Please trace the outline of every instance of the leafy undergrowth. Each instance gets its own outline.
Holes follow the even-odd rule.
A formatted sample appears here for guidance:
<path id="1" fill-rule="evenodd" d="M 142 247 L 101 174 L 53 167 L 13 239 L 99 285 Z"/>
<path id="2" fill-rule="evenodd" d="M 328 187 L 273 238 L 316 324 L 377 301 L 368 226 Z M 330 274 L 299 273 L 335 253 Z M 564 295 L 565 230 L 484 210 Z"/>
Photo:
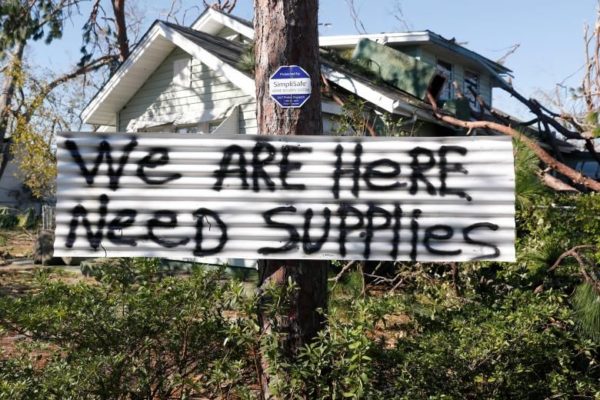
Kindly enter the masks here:
<path id="1" fill-rule="evenodd" d="M 600 196 L 548 194 L 535 179 L 525 179 L 537 169 L 518 153 L 517 162 L 517 263 L 404 264 L 368 266 L 342 276 L 331 288 L 326 328 L 295 356 L 286 356 L 280 347 L 281 334 L 275 324 L 270 335 L 261 336 L 257 316 L 257 298 L 251 286 L 221 272 L 197 266 L 189 277 L 168 275 L 156 259 L 117 260 L 92 270 L 95 281 L 67 278 L 48 271 L 7 279 L 0 274 L 0 323 L 3 348 L 0 358 L 0 399 L 260 399 L 259 370 L 261 354 L 268 367 L 271 394 L 283 399 L 600 399 Z M 270 321 L 278 321 L 273 315 L 285 315 L 294 286 L 264 290 L 262 303 Z M 377 281 L 390 284 L 374 286 Z"/>
<path id="2" fill-rule="evenodd" d="M 219 271 L 208 272 L 199 266 L 187 277 L 162 275 L 158 260 L 123 260 L 96 270 L 98 282 L 46 269 L 1 281 L 0 314 L 3 350 L 0 359 L 0 399 L 181 399 L 204 398 L 248 399 L 260 397 L 257 369 L 261 352 L 268 357 L 273 391 L 280 398 L 328 399 L 333 398 L 427 399 L 502 398 L 600 398 L 598 344 L 577 328 L 576 316 L 567 296 L 553 289 L 535 293 L 528 288 L 507 287 L 519 270 L 496 272 L 495 284 L 477 282 L 479 291 L 458 295 L 440 266 L 405 267 L 401 272 L 412 277 L 407 288 L 392 293 L 367 286 L 357 272 L 346 275 L 332 291 L 327 328 L 292 360 L 281 355 L 276 335 L 260 338 L 256 316 L 256 298 L 241 284 Z M 489 276 L 496 267 L 475 263 L 462 270 L 462 278 Z M 272 312 L 280 312 L 286 305 L 286 293 L 295 289 L 289 286 L 285 291 L 268 293 L 273 300 Z M 29 289 L 17 293 L 4 290 L 17 284 Z"/>

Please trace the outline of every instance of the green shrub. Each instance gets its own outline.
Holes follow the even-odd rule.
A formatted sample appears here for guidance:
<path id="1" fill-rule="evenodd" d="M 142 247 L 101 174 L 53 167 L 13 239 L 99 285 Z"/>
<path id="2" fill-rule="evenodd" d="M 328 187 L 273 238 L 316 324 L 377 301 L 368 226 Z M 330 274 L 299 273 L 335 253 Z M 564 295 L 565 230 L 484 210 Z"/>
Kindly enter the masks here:
<path id="1" fill-rule="evenodd" d="M 234 323 L 225 313 L 237 299 L 234 284 L 224 281 L 219 273 L 205 273 L 198 269 L 189 279 L 161 278 L 155 274 L 158 263 L 153 260 L 134 261 L 123 260 L 117 268 L 106 269 L 100 284 L 78 283 L 73 285 L 45 279 L 42 291 L 19 299 L 1 298 L 0 318 L 11 326 L 19 326 L 38 343 L 49 343 L 53 349 L 44 368 L 33 368 L 34 361 L 24 357 L 3 361 L 0 367 L 0 398 L 20 399 L 105 398 L 117 399 L 168 398 L 174 394 L 209 393 L 224 391 L 244 391 L 243 383 L 238 389 L 238 377 L 225 374 L 228 379 L 215 380 L 215 376 L 224 374 L 222 366 L 241 361 L 237 372 L 247 369 L 242 347 L 224 345 L 229 325 Z M 24 355 L 32 354 L 28 349 L 24 349 Z"/>
<path id="2" fill-rule="evenodd" d="M 29 209 L 23 212 L 13 209 L 6 207 L 2 207 L 0 210 L 0 229 L 12 229 L 18 227 L 26 229 L 30 229 L 36 226 L 39 220 L 39 218 L 34 209 Z"/>
<path id="3" fill-rule="evenodd" d="M 362 297 L 357 277 L 349 278 L 347 288 L 334 295 L 327 317 L 329 323 L 316 339 L 290 357 L 281 348 L 276 324 L 269 335 L 261 336 L 256 315 L 257 299 L 241 285 L 226 279 L 221 271 L 207 272 L 197 267 L 190 277 L 169 277 L 161 274 L 158 260 L 124 260 L 96 269 L 97 283 L 82 282 L 70 285 L 53 279 L 53 274 L 39 273 L 39 289 L 19 298 L 0 297 L 0 321 L 8 330 L 17 327 L 28 336 L 19 353 L 0 358 L 0 399 L 70 399 L 211 398 L 259 398 L 260 354 L 264 354 L 271 380 L 271 392 L 285 399 L 371 398 L 375 399 L 564 398 L 600 396 L 598 343 L 581 334 L 574 310 L 569 306 L 568 295 L 553 288 L 536 294 L 528 288 L 505 288 L 514 278 L 511 272 L 497 269 L 490 264 L 475 264 L 461 271 L 465 293 L 460 301 L 447 285 L 447 276 L 437 268 L 424 267 L 421 273 L 430 275 L 426 281 L 409 271 L 416 280 L 405 293 Z M 275 322 L 277 314 L 285 315 L 287 299 L 295 288 L 290 285 L 283 290 L 268 288 L 267 312 Z M 392 328 L 386 321 L 391 314 L 404 316 L 395 345 L 380 339 L 381 333 Z M 487 288 L 468 276 L 494 276 Z"/>
<path id="4" fill-rule="evenodd" d="M 34 209 L 30 208 L 24 212 L 18 214 L 17 216 L 18 222 L 18 226 L 25 229 L 31 229 L 35 227 L 38 223 L 40 219 L 39 216 Z"/>
<path id="5" fill-rule="evenodd" d="M 39 274 L 39 288 L 19 298 L 0 297 L 0 327 L 27 335 L 20 353 L 0 357 L 0 399 L 94 399 L 211 398 L 248 399 L 260 397 L 259 369 L 264 365 L 270 375 L 270 392 L 284 399 L 337 399 L 346 398 L 387 399 L 600 399 L 600 271 L 600 196 L 592 194 L 564 195 L 548 193 L 532 176 L 538 168 L 527 154 L 517 156 L 518 203 L 517 208 L 517 263 L 508 264 L 483 262 L 454 265 L 434 264 L 408 264 L 379 270 L 397 274 L 392 281 L 398 291 L 371 296 L 359 271 L 343 276 L 330 294 L 327 324 L 317 338 L 292 355 L 281 347 L 279 321 L 288 314 L 295 287 L 267 288 L 260 299 L 272 332 L 262 336 L 257 316 L 258 297 L 222 272 L 194 268 L 190 277 L 173 277 L 156 259 L 123 260 L 99 264 L 87 271 L 98 283 L 63 284 L 47 274 Z M 577 256 L 565 256 L 565 252 L 578 246 Z"/>
<path id="6" fill-rule="evenodd" d="M 425 399 L 463 399 L 467 398 L 518 399 L 571 398 L 577 397 L 596 398 L 600 395 L 597 344 L 579 338 L 575 330 L 572 312 L 564 305 L 566 296 L 550 292 L 537 295 L 529 291 L 515 290 L 489 304 L 469 303 L 460 310 L 438 312 L 433 319 L 414 314 L 413 319 L 417 333 L 399 342 L 396 348 L 373 357 L 382 372 L 373 385 L 383 390 L 382 398 Z"/>
<path id="7" fill-rule="evenodd" d="M 11 209 L 4 207 L 0 209 L 0 229 L 9 229 L 13 228 L 18 225 L 19 220 L 18 219 L 18 218 Z"/>

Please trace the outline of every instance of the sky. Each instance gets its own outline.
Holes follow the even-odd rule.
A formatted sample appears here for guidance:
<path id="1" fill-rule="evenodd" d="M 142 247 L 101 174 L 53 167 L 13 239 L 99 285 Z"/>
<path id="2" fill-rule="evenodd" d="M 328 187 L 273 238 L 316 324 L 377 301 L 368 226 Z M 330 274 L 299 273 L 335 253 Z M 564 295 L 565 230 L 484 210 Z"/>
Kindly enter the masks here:
<path id="1" fill-rule="evenodd" d="M 526 96 L 538 96 L 540 91 L 551 92 L 558 82 L 568 86 L 576 86 L 581 81 L 583 61 L 583 27 L 586 22 L 593 24 L 598 0 L 504 0 L 500 1 L 470 0 L 353 0 L 367 33 L 393 32 L 428 29 L 448 38 L 454 38 L 466 47 L 494 60 L 501 58 L 512 45 L 520 44 L 518 50 L 508 58 L 505 65 L 514 72 L 513 85 Z M 64 68 L 78 59 L 82 36 L 75 24 L 68 25 L 63 40 L 50 46 L 38 43 L 30 55 L 37 63 L 53 68 Z M 357 34 L 346 0 L 320 0 L 319 16 L 321 35 Z M 138 1 L 143 7 L 137 7 L 136 15 L 143 19 L 148 27 L 154 19 L 165 19 L 171 2 L 167 0 Z M 201 0 L 180 0 L 179 23 L 191 24 L 203 8 Z M 519 117 L 526 118 L 521 106 L 495 88 L 494 105 Z M 252 0 L 239 0 L 234 14 L 247 19 L 252 19 Z M 403 21 L 398 20 L 397 4 L 401 6 Z"/>

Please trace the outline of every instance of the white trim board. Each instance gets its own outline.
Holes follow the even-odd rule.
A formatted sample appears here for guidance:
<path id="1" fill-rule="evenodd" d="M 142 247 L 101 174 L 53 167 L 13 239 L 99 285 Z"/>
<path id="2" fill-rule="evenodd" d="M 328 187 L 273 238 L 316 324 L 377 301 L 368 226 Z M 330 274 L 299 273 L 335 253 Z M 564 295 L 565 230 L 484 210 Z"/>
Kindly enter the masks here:
<path id="1" fill-rule="evenodd" d="M 216 35 L 223 27 L 227 27 L 251 40 L 254 38 L 254 29 L 234 19 L 223 13 L 217 11 L 209 7 L 190 27 L 193 29 L 209 34 Z"/>

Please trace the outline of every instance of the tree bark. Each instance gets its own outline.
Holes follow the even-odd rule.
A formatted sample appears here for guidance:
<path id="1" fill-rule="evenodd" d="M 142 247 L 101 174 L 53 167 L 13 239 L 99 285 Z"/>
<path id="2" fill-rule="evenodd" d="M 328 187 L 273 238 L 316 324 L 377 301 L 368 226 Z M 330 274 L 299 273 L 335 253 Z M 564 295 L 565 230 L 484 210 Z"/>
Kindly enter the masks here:
<path id="1" fill-rule="evenodd" d="M 10 160 L 10 142 L 7 137 L 10 120 L 12 113 L 12 103 L 15 91 L 19 83 L 17 77 L 21 72 L 21 66 L 26 42 L 20 41 L 16 43 L 11 56 L 11 59 L 6 69 L 7 72 L 4 74 L 2 87 L 0 93 L 0 181 L 1 181 Z"/>
<path id="2" fill-rule="evenodd" d="M 318 0 L 255 0 L 255 71 L 257 102 L 257 118 L 259 133 L 269 135 L 313 135 L 322 133 L 319 62 L 317 13 L 318 9 Z M 312 96 L 303 107 L 296 109 L 282 109 L 269 97 L 269 78 L 276 68 L 284 65 L 298 65 L 304 68 L 312 78 Z"/>
<path id="3" fill-rule="evenodd" d="M 265 135 L 315 135 L 322 134 L 319 55 L 318 42 L 318 0 L 255 0 L 255 73 L 257 108 L 257 120 L 259 133 Z M 293 356 L 303 344 L 308 343 L 324 325 L 325 319 L 323 314 L 327 306 L 327 274 L 328 262 L 303 260 L 262 260 L 259 267 L 259 283 L 262 290 L 268 284 L 273 284 L 282 290 L 290 279 L 294 283 L 297 289 L 289 300 L 286 315 L 277 315 L 277 332 L 283 334 L 281 346 L 287 356 Z M 269 96 L 269 78 L 279 66 L 298 65 L 305 69 L 312 78 L 312 96 L 300 109 L 281 109 Z M 264 312 L 264 298 L 259 305 L 259 318 L 262 334 L 270 335 L 273 325 Z M 263 356 L 262 363 L 262 382 L 267 398 L 269 378 L 265 372 L 268 367 L 268 362 Z"/>
<path id="4" fill-rule="evenodd" d="M 0 147 L 2 147 L 5 141 L 11 114 L 12 101 L 18 83 L 17 74 L 20 74 L 22 60 L 25 46 L 25 42 L 18 42 L 15 46 L 14 50 L 12 53 L 10 62 L 6 69 L 7 72 L 4 74 L 2 87 L 0 91 Z"/>
<path id="5" fill-rule="evenodd" d="M 126 18 L 125 13 L 125 0 L 112 0 L 113 12 L 114 12 L 117 41 L 118 49 L 119 47 L 119 61 L 122 62 L 129 56 L 130 51 L 129 46 L 129 42 L 127 34 Z"/>

